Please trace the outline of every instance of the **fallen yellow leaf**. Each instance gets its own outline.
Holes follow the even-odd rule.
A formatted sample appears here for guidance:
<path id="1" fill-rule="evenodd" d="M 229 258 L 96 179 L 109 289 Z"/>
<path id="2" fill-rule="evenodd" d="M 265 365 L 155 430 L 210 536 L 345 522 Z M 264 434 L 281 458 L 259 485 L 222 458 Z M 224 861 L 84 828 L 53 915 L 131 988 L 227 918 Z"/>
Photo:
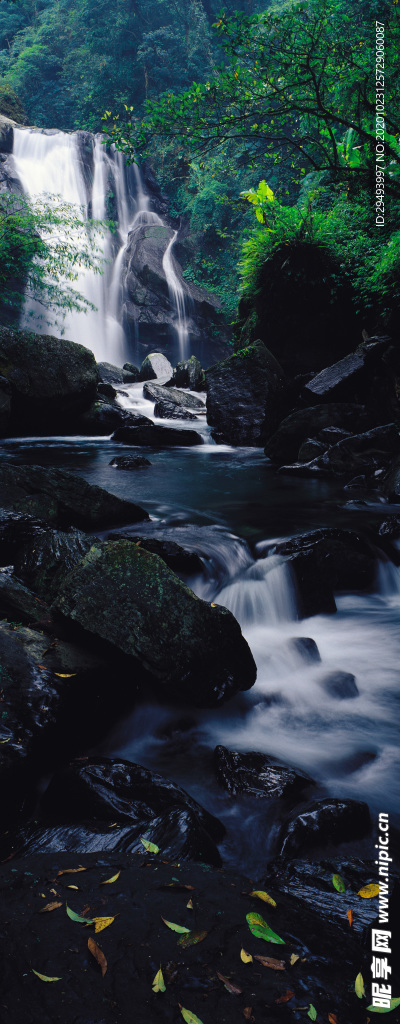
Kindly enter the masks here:
<path id="1" fill-rule="evenodd" d="M 251 892 L 249 896 L 256 897 L 272 906 L 276 907 L 277 904 L 269 894 L 264 891 L 255 890 Z"/>
<path id="2" fill-rule="evenodd" d="M 240 953 L 240 957 L 243 963 L 248 963 L 253 962 L 253 956 L 245 951 L 243 947 Z"/>
<path id="3" fill-rule="evenodd" d="M 106 958 L 104 954 L 93 938 L 90 936 L 88 940 L 88 947 L 94 958 L 95 958 L 101 969 L 102 978 L 104 977 L 107 970 L 107 962 Z"/>
<path id="4" fill-rule="evenodd" d="M 380 889 L 379 884 L 375 883 L 371 883 L 361 888 L 357 894 L 363 898 L 372 898 L 378 896 Z"/>
<path id="5" fill-rule="evenodd" d="M 121 873 L 121 870 L 119 870 L 116 874 L 108 879 L 103 881 L 101 884 L 109 884 L 114 882 L 117 881 Z"/>
<path id="6" fill-rule="evenodd" d="M 43 907 L 40 909 L 39 913 L 49 912 L 54 910 L 62 906 L 62 902 L 56 902 L 54 901 L 47 904 Z"/>
<path id="7" fill-rule="evenodd" d="M 113 916 L 106 917 L 96 917 L 92 919 L 95 926 L 95 932 L 97 933 L 103 930 L 111 925 L 116 918 Z"/>

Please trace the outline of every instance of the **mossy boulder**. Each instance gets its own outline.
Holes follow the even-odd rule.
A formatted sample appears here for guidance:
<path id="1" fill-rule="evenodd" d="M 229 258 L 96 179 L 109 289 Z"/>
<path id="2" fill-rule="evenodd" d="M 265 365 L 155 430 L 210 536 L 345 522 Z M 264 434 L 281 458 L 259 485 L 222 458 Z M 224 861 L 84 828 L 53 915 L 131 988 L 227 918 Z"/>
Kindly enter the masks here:
<path id="1" fill-rule="evenodd" d="M 63 339 L 0 327 L 0 375 L 8 382 L 11 389 L 11 416 L 6 432 L 18 435 L 29 433 L 46 434 L 51 432 L 64 433 L 74 430 L 76 416 L 86 410 L 96 398 L 98 375 L 94 355 L 85 347 Z"/>
<path id="2" fill-rule="evenodd" d="M 107 640 L 151 673 L 158 689 L 165 698 L 197 706 L 214 706 L 240 690 L 250 689 L 256 679 L 256 667 L 250 650 L 233 615 L 226 609 L 203 602 L 173 574 L 160 558 L 126 540 L 95 544 L 76 568 L 70 573 L 61 586 L 55 604 L 57 611 L 89 632 Z"/>
<path id="3" fill-rule="evenodd" d="M 11 119 L 18 123 L 20 125 L 25 125 L 27 122 L 27 117 L 22 102 L 12 87 L 7 82 L 3 81 L 0 84 L 0 113 L 3 117 Z"/>
<path id="4" fill-rule="evenodd" d="M 264 444 L 267 439 L 277 428 L 287 411 L 283 371 L 276 359 L 267 349 L 259 339 L 253 344 L 211 367 L 206 372 L 207 390 L 207 420 L 212 428 L 212 435 L 217 442 L 245 446 L 259 446 Z"/>

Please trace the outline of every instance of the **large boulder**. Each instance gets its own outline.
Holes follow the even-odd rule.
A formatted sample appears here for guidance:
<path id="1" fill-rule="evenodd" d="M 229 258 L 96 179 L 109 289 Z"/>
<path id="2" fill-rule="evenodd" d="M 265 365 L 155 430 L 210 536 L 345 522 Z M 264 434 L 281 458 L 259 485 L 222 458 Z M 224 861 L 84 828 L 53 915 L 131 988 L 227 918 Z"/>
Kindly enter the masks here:
<path id="1" fill-rule="evenodd" d="M 260 752 L 253 752 L 245 753 L 229 750 L 220 744 L 215 748 L 214 757 L 214 767 L 217 779 L 221 786 L 233 796 L 241 794 L 254 798 L 271 800 L 278 797 L 288 800 L 298 800 L 305 791 L 315 785 L 312 779 L 304 773 Z"/>
<path id="2" fill-rule="evenodd" d="M 206 371 L 207 389 L 207 419 L 212 428 L 212 435 L 217 442 L 245 446 L 261 446 L 274 431 L 286 412 L 286 404 L 283 372 L 278 362 L 260 341 L 256 341 L 249 347 L 238 352 L 222 362 L 215 364 Z"/>
<path id="3" fill-rule="evenodd" d="M 200 362 L 193 354 L 188 360 L 178 362 L 173 374 L 172 381 L 167 383 L 173 384 L 177 387 L 186 388 L 197 391 L 201 391 L 205 389 L 206 380 L 205 375 Z"/>
<path id="4" fill-rule="evenodd" d="M 190 420 L 197 420 L 198 416 L 183 405 L 178 405 L 173 402 L 162 400 L 157 400 L 154 406 L 154 416 L 163 419 Z"/>
<path id="5" fill-rule="evenodd" d="M 280 852 L 283 857 L 290 858 L 301 856 L 319 848 L 358 840 L 364 838 L 371 831 L 371 821 L 368 805 L 359 801 L 343 799 L 326 798 L 312 803 L 298 813 L 294 814 L 288 822 L 283 825 L 280 838 L 281 845 Z"/>
<path id="6" fill-rule="evenodd" d="M 148 354 L 142 362 L 139 373 L 139 381 L 147 381 L 159 379 L 168 379 L 172 373 L 172 367 L 169 361 L 165 355 L 159 352 L 154 352 Z"/>
<path id="7" fill-rule="evenodd" d="M 104 384 L 110 384 L 113 386 L 128 384 L 136 382 L 139 378 L 139 370 L 131 364 L 128 365 L 133 367 L 131 368 L 127 368 L 128 364 L 122 368 L 119 367 L 107 362 L 102 362 L 97 364 L 97 368 L 100 382 Z"/>
<path id="8" fill-rule="evenodd" d="M 309 532 L 277 544 L 275 550 L 289 560 L 295 580 L 300 616 L 305 618 L 315 614 L 336 612 L 334 593 L 338 591 L 363 591 L 371 589 L 375 581 L 376 565 L 376 552 L 366 538 L 352 531 L 330 528 Z"/>
<path id="9" fill-rule="evenodd" d="M 4 377 L 0 377 L 0 436 L 3 436 L 7 434 L 11 418 L 11 386 L 8 380 Z"/>
<path id="10" fill-rule="evenodd" d="M 82 346 L 66 340 L 0 327 L 0 375 L 8 381 L 11 389 L 11 417 L 7 431 L 19 435 L 26 433 L 65 433 L 75 430 L 75 417 L 86 410 L 96 397 L 97 369 L 94 354 Z"/>
<path id="11" fill-rule="evenodd" d="M 49 531 L 25 544 L 18 550 L 14 564 L 15 572 L 22 579 L 41 597 L 50 603 L 56 596 L 60 585 L 65 576 L 77 565 L 95 542 L 95 538 L 76 530 L 72 530 L 68 533 L 54 530 Z"/>
<path id="12" fill-rule="evenodd" d="M 15 121 L 14 121 L 0 113 L 0 153 L 11 154 L 13 150 Z"/>
<path id="13" fill-rule="evenodd" d="M 97 528 L 125 523 L 145 520 L 149 518 L 146 511 L 131 502 L 119 498 L 98 486 L 87 483 L 83 478 L 63 470 L 36 466 L 19 466 L 4 462 L 0 467 L 0 485 L 2 489 L 2 502 L 6 507 L 24 515 L 33 516 L 53 525 L 63 527 L 73 525 L 79 528 Z"/>
<path id="14" fill-rule="evenodd" d="M 173 447 L 189 447 L 202 444 L 203 440 L 200 434 L 196 431 L 156 425 L 152 423 L 144 426 L 124 426 L 117 429 L 113 435 L 112 439 L 133 446 L 156 448 Z"/>
<path id="15" fill-rule="evenodd" d="M 110 533 L 106 540 L 127 540 L 158 556 L 178 575 L 192 576 L 200 574 L 204 568 L 203 562 L 198 554 L 194 551 L 183 547 L 168 537 L 164 539 L 159 537 L 124 533 L 120 531 L 117 533 Z"/>
<path id="16" fill-rule="evenodd" d="M 336 427 L 357 433 L 363 428 L 367 429 L 371 424 L 371 416 L 364 406 L 353 403 L 338 402 L 321 405 L 315 405 L 293 412 L 282 421 L 276 432 L 267 442 L 264 453 L 274 462 L 281 463 L 293 462 L 297 457 L 300 447 L 307 438 L 318 438 L 325 428 Z"/>
<path id="17" fill-rule="evenodd" d="M 156 402 L 160 401 L 165 401 L 171 404 L 200 413 L 206 413 L 205 403 L 198 397 L 188 392 L 184 392 L 172 387 L 168 387 L 158 384 L 152 382 L 144 383 L 143 391 L 144 397 Z"/>
<path id="18" fill-rule="evenodd" d="M 354 401 L 367 404 L 376 415 L 383 414 L 387 420 L 389 413 L 395 414 L 399 409 L 396 391 L 394 370 L 398 370 L 398 358 L 388 337 L 372 338 L 360 345 L 356 350 L 332 365 L 324 369 L 308 382 L 303 391 L 308 400 L 323 402 L 341 402 Z"/>
<path id="19" fill-rule="evenodd" d="M 100 393 L 97 400 L 90 406 L 88 410 L 76 418 L 75 428 L 77 432 L 89 435 L 108 435 L 122 426 L 136 426 L 140 425 L 151 424 L 152 422 L 148 417 L 134 413 L 122 408 L 117 402 L 108 400 L 101 395 Z"/>
<path id="20" fill-rule="evenodd" d="M 241 689 L 248 690 L 255 681 L 256 669 L 250 650 L 233 615 L 223 607 L 212 606 L 196 597 L 158 557 L 125 540 L 94 545 L 80 564 L 64 580 L 55 603 L 57 611 L 90 633 L 104 638 L 152 673 L 156 685 L 165 698 L 201 706 L 214 706 Z"/>

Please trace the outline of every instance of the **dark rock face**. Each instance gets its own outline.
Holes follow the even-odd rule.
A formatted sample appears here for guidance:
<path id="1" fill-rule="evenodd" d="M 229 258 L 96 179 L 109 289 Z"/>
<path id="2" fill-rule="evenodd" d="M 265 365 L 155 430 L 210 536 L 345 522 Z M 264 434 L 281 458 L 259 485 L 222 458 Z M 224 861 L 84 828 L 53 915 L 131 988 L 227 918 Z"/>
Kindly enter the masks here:
<path id="1" fill-rule="evenodd" d="M 129 445 L 144 447 L 157 448 L 181 446 L 187 447 L 198 445 L 203 443 L 201 435 L 194 430 L 187 430 L 161 426 L 151 424 L 151 426 L 131 426 L 119 428 L 113 435 L 113 440 L 122 442 Z"/>
<path id="2" fill-rule="evenodd" d="M 15 563 L 15 572 L 40 596 L 50 603 L 56 596 L 60 585 L 65 576 L 77 565 L 95 542 L 95 538 L 91 537 L 76 530 L 72 530 L 68 533 L 50 530 L 41 536 L 26 544 L 18 551 Z"/>
<path id="3" fill-rule="evenodd" d="M 170 699 L 201 706 L 214 706 L 241 689 L 249 689 L 255 681 L 256 671 L 252 655 L 232 614 L 221 607 L 213 607 L 197 598 L 171 571 L 161 559 L 126 540 L 94 545 L 80 564 L 69 574 L 60 588 L 55 607 L 61 614 L 93 634 L 104 638 L 151 672 L 159 690 Z M 124 595 L 124 602 L 121 608 L 121 591 Z"/>
<path id="4" fill-rule="evenodd" d="M 217 442 L 248 446 L 261 446 L 276 428 L 285 411 L 284 374 L 276 359 L 259 340 L 249 347 L 210 368 L 206 372 L 207 388 L 207 419 L 212 428 L 212 435 Z"/>
<path id="5" fill-rule="evenodd" d="M 173 572 L 187 576 L 197 575 L 203 571 L 203 564 L 201 558 L 194 552 L 189 550 L 185 550 L 182 546 L 171 540 L 167 539 L 160 539 L 143 535 L 125 534 L 121 532 L 109 534 L 107 540 L 127 540 L 160 557 L 169 567 Z"/>
<path id="6" fill-rule="evenodd" d="M 132 378 L 131 382 L 139 381 L 140 370 L 137 366 L 130 362 L 128 362 L 123 365 L 123 370 L 130 374 L 131 378 Z M 127 383 L 127 380 L 124 382 Z"/>
<path id="7" fill-rule="evenodd" d="M 287 858 L 300 856 L 317 847 L 362 839 L 369 834 L 371 827 L 370 813 L 367 804 L 359 801 L 328 798 L 308 805 L 300 814 L 296 813 L 282 828 L 281 837 L 281 855 Z"/>
<path id="8" fill-rule="evenodd" d="M 191 393 L 179 391 L 179 390 L 150 382 L 144 384 L 143 391 L 144 397 L 157 402 L 161 400 L 177 406 L 189 409 L 201 413 L 206 411 L 204 402 L 199 398 Z"/>
<path id="9" fill-rule="evenodd" d="M 0 152 L 2 153 L 11 154 L 13 150 L 14 138 L 14 134 L 13 130 L 15 122 L 3 115 L 0 115 Z"/>
<path id="10" fill-rule="evenodd" d="M 398 503 L 400 500 L 400 458 L 396 458 L 390 466 L 382 481 L 382 490 L 389 500 Z"/>
<path id="11" fill-rule="evenodd" d="M 178 362 L 174 371 L 171 383 L 178 387 L 189 388 L 192 390 L 204 390 L 206 383 L 205 374 L 200 362 L 193 354 L 188 361 Z"/>
<path id="12" fill-rule="evenodd" d="M 10 509 L 0 509 L 0 566 L 9 566 L 14 563 L 17 550 L 25 543 L 40 535 L 46 531 L 46 524 L 39 519 L 28 514 L 20 513 Z M 7 493 L 5 493 L 4 498 L 5 504 L 7 499 Z M 6 492 L 6 488 L 3 484 L 2 490 Z"/>
<path id="13" fill-rule="evenodd" d="M 143 456 L 137 456 L 120 456 L 116 457 L 110 461 L 110 465 L 118 469 L 131 471 L 144 468 L 151 466 L 151 462 Z"/>
<path id="14" fill-rule="evenodd" d="M 195 420 L 199 419 L 198 418 L 195 413 L 191 412 L 186 408 L 169 401 L 159 400 L 155 403 L 154 410 L 154 415 L 162 419 Z"/>
<path id="15" fill-rule="evenodd" d="M 244 794 L 254 798 L 271 799 L 275 798 L 298 799 L 305 790 L 314 785 L 313 780 L 306 774 L 294 769 L 287 765 L 283 765 L 274 759 L 258 752 L 242 753 L 227 750 L 224 746 L 218 745 L 214 753 L 214 766 L 217 779 L 221 786 L 232 795 Z"/>
<path id="16" fill-rule="evenodd" d="M 133 503 L 118 498 L 99 487 L 89 484 L 82 478 L 63 470 L 44 468 L 37 466 L 18 466 L 3 463 L 0 467 L 0 482 L 3 504 L 17 512 L 35 516 L 50 524 L 62 527 L 72 525 L 83 528 L 93 528 L 112 523 L 134 522 L 148 519 L 148 513 Z"/>
<path id="17" fill-rule="evenodd" d="M 385 536 L 389 538 L 396 538 L 400 537 L 400 516 L 394 515 L 390 516 L 381 523 L 379 529 L 379 536 Z"/>
<path id="18" fill-rule="evenodd" d="M 393 370 L 393 349 L 390 337 L 370 339 L 359 346 L 356 350 L 334 364 L 324 369 L 304 387 L 305 395 L 322 402 L 343 401 L 355 401 L 367 404 L 377 414 L 381 413 L 387 418 L 388 411 L 396 412 L 398 407 Z"/>
<path id="19" fill-rule="evenodd" d="M 104 400 L 100 396 L 98 400 L 92 404 L 88 410 L 76 418 L 76 430 L 87 435 L 106 435 L 110 434 L 121 426 L 137 426 L 153 422 L 147 417 L 133 413 L 124 409 L 116 403 Z M 103 385 L 107 387 L 110 385 Z"/>
<path id="20" fill-rule="evenodd" d="M 11 417 L 8 430 L 15 434 L 60 432 L 64 433 L 73 429 L 76 415 L 85 411 L 96 398 L 97 369 L 93 353 L 80 345 L 61 339 L 0 327 L 0 373 L 9 383 L 11 390 Z"/>
<path id="21" fill-rule="evenodd" d="M 326 446 L 322 442 L 311 439 L 306 439 L 300 447 L 298 454 L 298 462 L 309 462 L 321 455 L 323 455 L 326 450 Z"/>
<path id="22" fill-rule="evenodd" d="M 7 433 L 11 418 L 11 386 L 8 380 L 4 377 L 0 377 L 0 433 L 2 437 Z"/>
<path id="23" fill-rule="evenodd" d="M 279 463 L 291 462 L 296 460 L 300 445 L 310 437 L 319 438 L 325 428 L 335 427 L 358 432 L 362 426 L 366 428 L 371 425 L 371 418 L 364 406 L 342 402 L 310 407 L 293 412 L 282 421 L 276 432 L 267 442 L 264 453 L 273 461 Z M 332 443 L 328 439 L 325 449 Z"/>
<path id="24" fill-rule="evenodd" d="M 368 541 L 354 532 L 337 529 L 328 529 L 315 531 L 278 544 L 276 548 L 276 552 L 289 558 L 296 582 L 301 617 L 308 617 L 315 614 L 335 612 L 336 608 L 334 597 L 334 591 L 368 590 L 374 583 L 376 563 L 373 549 Z"/>
<path id="25" fill-rule="evenodd" d="M 39 600 L 37 596 L 31 593 L 19 580 L 15 578 L 9 570 L 3 569 L 0 573 L 0 617 L 21 622 L 39 624 L 43 626 L 43 620 L 47 620 L 47 626 L 51 628 L 51 616 L 46 604 Z"/>
<path id="26" fill-rule="evenodd" d="M 306 637 L 297 637 L 293 638 L 290 638 L 286 645 L 286 647 L 292 650 L 301 657 L 301 659 L 304 663 L 313 664 L 321 662 L 321 659 L 317 644 L 312 638 Z"/>
<path id="27" fill-rule="evenodd" d="M 320 684 L 327 693 L 331 696 L 338 699 L 349 699 L 357 697 L 359 693 L 354 674 L 340 671 L 330 673 L 321 680 Z"/>
<path id="28" fill-rule="evenodd" d="M 172 367 L 166 356 L 159 352 L 155 352 L 147 355 L 141 365 L 138 379 L 141 381 L 147 381 L 159 379 L 168 379 L 172 371 Z"/>
<path id="29" fill-rule="evenodd" d="M 392 422 L 375 428 L 364 433 L 351 436 L 339 441 L 317 460 L 318 466 L 335 474 L 349 476 L 364 472 L 371 475 L 376 469 L 386 468 L 393 454 L 400 451 L 400 439 L 398 427 Z"/>
<path id="30" fill-rule="evenodd" d="M 97 364 L 99 379 L 103 384 L 120 385 L 134 383 L 139 379 L 139 370 L 134 366 L 130 369 L 131 364 L 127 364 L 122 368 L 116 366 L 107 362 L 102 362 Z"/>

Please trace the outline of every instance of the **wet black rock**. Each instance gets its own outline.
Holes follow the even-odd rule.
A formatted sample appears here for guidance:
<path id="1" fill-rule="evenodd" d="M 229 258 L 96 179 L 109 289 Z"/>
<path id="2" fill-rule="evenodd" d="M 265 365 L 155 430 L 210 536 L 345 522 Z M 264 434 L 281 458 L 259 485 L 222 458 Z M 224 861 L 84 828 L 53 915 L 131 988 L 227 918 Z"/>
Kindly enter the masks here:
<path id="1" fill-rule="evenodd" d="M 286 644 L 286 648 L 293 651 L 297 655 L 299 655 L 303 663 L 313 664 L 321 662 L 321 657 L 316 643 L 312 638 L 306 637 L 295 637 L 289 639 Z"/>
<path id="2" fill-rule="evenodd" d="M 41 597 L 49 603 L 53 601 L 64 578 L 81 560 L 95 542 L 95 538 L 74 529 L 69 532 L 50 530 L 21 546 L 16 555 L 15 562 L 15 571 L 19 577 Z"/>
<path id="3" fill-rule="evenodd" d="M 277 427 L 286 411 L 286 402 L 283 371 L 276 359 L 259 340 L 250 346 L 206 370 L 207 390 L 207 421 L 211 425 L 213 438 L 219 443 L 246 446 L 262 446 Z"/>
<path id="4" fill-rule="evenodd" d="M 110 461 L 109 465 L 121 470 L 135 470 L 145 468 L 151 465 L 151 461 L 143 456 L 126 455 L 128 456 L 117 456 Z"/>
<path id="5" fill-rule="evenodd" d="M 253 798 L 271 799 L 279 797 L 289 800 L 296 800 L 309 788 L 315 785 L 312 779 L 306 774 L 259 752 L 244 753 L 230 750 L 221 745 L 215 748 L 214 757 L 214 766 L 217 779 L 220 785 L 233 796 L 243 794 Z"/>
<path id="6" fill-rule="evenodd" d="M 203 440 L 200 434 L 194 430 L 189 430 L 161 426 L 152 424 L 150 425 L 121 427 L 114 433 L 112 439 L 132 446 L 156 448 L 173 447 L 188 447 L 202 444 Z"/>
<path id="7" fill-rule="evenodd" d="M 55 526 L 63 527 L 73 525 L 83 528 L 94 528 L 127 522 L 143 521 L 149 518 L 147 512 L 137 505 L 117 497 L 98 486 L 87 483 L 83 477 L 58 469 L 36 466 L 19 466 L 4 462 L 0 467 L 0 484 L 2 491 L 2 502 L 5 507 L 18 513 L 31 515 Z"/>
<path id="8" fill-rule="evenodd" d="M 178 363 L 174 370 L 172 379 L 169 383 L 181 388 L 189 388 L 196 391 L 204 391 L 206 383 L 206 378 L 200 362 L 193 354 L 188 360 Z"/>
<path id="9" fill-rule="evenodd" d="M 332 671 L 319 681 L 319 685 L 331 696 L 337 699 L 350 699 L 359 696 L 359 691 L 354 674 L 342 671 Z"/>
<path id="10" fill-rule="evenodd" d="M 354 474 L 365 473 L 369 475 L 375 473 L 377 469 L 386 469 L 393 455 L 400 451 L 400 439 L 398 427 L 393 423 L 388 423 L 365 432 L 344 438 L 336 443 L 317 460 L 319 467 L 329 471 L 336 475 L 342 475 L 349 477 Z"/>
<path id="11" fill-rule="evenodd" d="M 7 431 L 17 435 L 30 434 L 66 433 L 74 430 L 76 416 L 85 411 L 95 399 L 98 376 L 94 354 L 82 346 L 63 339 L 0 327 L 0 375 L 8 381 L 11 391 L 11 415 Z"/>
<path id="12" fill-rule="evenodd" d="M 363 591 L 371 589 L 375 581 L 376 565 L 376 553 L 368 540 L 355 532 L 337 529 L 326 529 L 311 532 L 277 544 L 275 551 L 288 559 L 295 579 L 300 616 L 305 618 L 315 614 L 336 612 L 334 591 Z"/>
<path id="13" fill-rule="evenodd" d="M 9 566 L 14 564 L 16 552 L 24 543 L 29 541 L 46 531 L 47 527 L 46 523 L 35 517 L 23 512 L 17 512 L 14 510 L 1 508 L 0 511 L 0 566 Z M 7 497 L 6 489 L 3 485 L 2 489 L 5 495 L 5 500 Z"/>
<path id="14" fill-rule="evenodd" d="M 173 387 L 168 387 L 152 382 L 144 383 L 143 391 L 144 397 L 154 401 L 163 401 L 201 413 L 206 411 L 203 400 L 187 391 L 181 391 Z"/>
<path id="15" fill-rule="evenodd" d="M 353 800 L 328 798 L 308 804 L 300 813 L 296 812 L 287 823 L 283 825 L 280 838 L 281 847 L 280 852 L 283 857 L 290 858 L 301 856 L 319 848 L 364 839 L 371 831 L 371 819 L 367 803 Z"/>
<path id="16" fill-rule="evenodd" d="M 98 395 L 106 397 L 110 399 L 115 399 L 117 395 L 117 392 L 113 385 L 109 383 L 100 382 L 97 387 Z"/>
<path id="17" fill-rule="evenodd" d="M 341 403 L 332 403 L 300 409 L 292 413 L 283 420 L 275 433 L 267 442 L 265 449 L 265 453 L 272 461 L 280 464 L 295 461 L 300 446 L 309 437 L 318 437 L 325 428 L 337 427 L 348 430 L 359 432 L 360 428 L 368 428 L 371 424 L 371 415 L 364 406 L 345 402 Z"/>
<path id="18" fill-rule="evenodd" d="M 323 454 L 326 450 L 327 445 L 315 439 L 307 438 L 300 447 L 298 454 L 298 462 L 308 462 Z"/>
<path id="19" fill-rule="evenodd" d="M 4 377 L 0 377 L 0 436 L 6 435 L 7 433 L 11 418 L 11 386 L 8 380 Z"/>
<path id="20" fill-rule="evenodd" d="M 385 537 L 392 538 L 396 538 L 396 539 L 400 537 L 400 516 L 395 515 L 391 515 L 381 523 L 378 531 L 380 536 Z"/>
<path id="21" fill-rule="evenodd" d="M 98 373 L 100 382 L 114 386 L 135 383 L 139 377 L 139 371 L 134 365 L 130 369 L 130 364 L 126 364 L 123 368 L 114 365 L 107 362 L 102 362 L 97 364 Z"/>
<path id="22" fill-rule="evenodd" d="M 192 576 L 197 575 L 202 572 L 204 565 L 199 555 L 193 551 L 184 549 L 183 547 L 172 540 L 143 535 L 136 535 L 120 531 L 117 533 L 109 533 L 107 540 L 127 540 L 160 557 L 173 571 L 179 575 Z"/>
<path id="23" fill-rule="evenodd" d="M 50 611 L 46 604 L 42 601 L 18 580 L 9 569 L 1 569 L 0 574 L 0 618 L 5 618 L 12 622 L 19 622 L 37 624 L 43 627 L 51 628 L 52 622 Z"/>
<path id="24" fill-rule="evenodd" d="M 113 402 L 100 396 L 90 407 L 87 411 L 76 418 L 76 432 L 90 435 L 108 435 L 117 429 L 122 426 L 137 426 L 152 422 L 149 418 L 122 408 L 117 402 Z"/>
<path id="25" fill-rule="evenodd" d="M 388 499 L 394 503 L 399 503 L 400 499 L 400 458 L 396 458 L 390 466 L 382 480 L 382 484 L 381 484 L 383 492 L 388 498 Z"/>
<path id="26" fill-rule="evenodd" d="M 123 366 L 123 370 L 130 374 L 135 381 L 139 380 L 140 370 L 136 365 L 129 362 L 126 362 Z"/>
<path id="27" fill-rule="evenodd" d="M 255 681 L 256 669 L 250 650 L 233 615 L 223 607 L 213 607 L 196 597 L 193 592 L 180 581 L 161 559 L 126 540 L 100 543 L 92 548 L 82 561 L 65 579 L 59 591 L 55 607 L 62 615 L 95 636 L 101 637 L 132 658 L 132 678 L 135 674 L 135 666 L 140 665 L 152 674 L 155 687 L 170 701 L 178 700 L 197 706 L 214 706 L 242 689 L 249 689 Z"/>
<path id="28" fill-rule="evenodd" d="M 166 419 L 193 420 L 197 420 L 198 416 L 192 412 L 189 411 L 189 409 L 171 402 L 162 400 L 158 400 L 155 404 L 154 409 L 154 415 L 159 418 Z"/>
<path id="29" fill-rule="evenodd" d="M 394 351 L 390 337 L 382 338 L 372 338 L 360 345 L 356 350 L 334 364 L 324 369 L 307 384 L 304 389 L 305 396 L 322 402 L 343 401 L 353 401 L 365 403 L 377 414 L 382 414 L 387 418 L 389 412 L 399 410 L 395 387 L 395 377 L 393 371 L 393 355 Z"/>
<path id="30" fill-rule="evenodd" d="M 328 426 L 319 431 L 318 438 L 319 440 L 329 446 L 336 444 L 340 441 L 350 437 L 352 432 L 336 426 Z"/>

